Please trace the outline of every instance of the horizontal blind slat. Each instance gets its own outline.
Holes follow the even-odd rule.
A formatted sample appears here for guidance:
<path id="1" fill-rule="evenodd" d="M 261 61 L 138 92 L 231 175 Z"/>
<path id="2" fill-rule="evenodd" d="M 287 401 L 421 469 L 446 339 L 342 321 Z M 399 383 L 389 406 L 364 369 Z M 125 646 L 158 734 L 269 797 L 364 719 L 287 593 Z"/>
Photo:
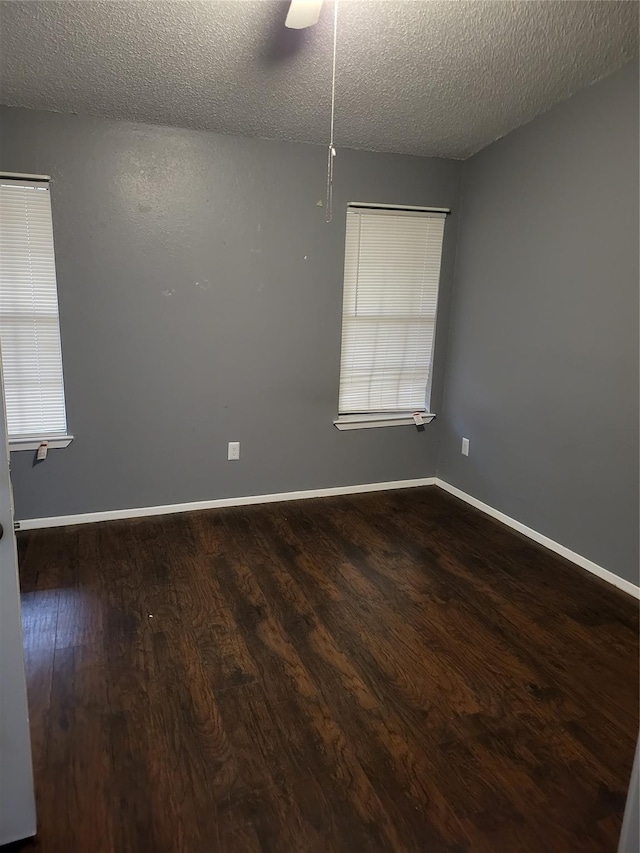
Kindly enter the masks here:
<path id="1" fill-rule="evenodd" d="M 37 435 L 66 431 L 66 412 L 64 392 L 53 235 L 49 188 L 40 186 L 0 185 L 0 337 L 2 352 L 8 436 Z"/>
<path id="2" fill-rule="evenodd" d="M 347 214 L 339 411 L 343 414 L 421 409 L 425 407 L 426 389 L 430 375 L 444 227 L 444 218 L 376 211 L 374 216 L 349 210 Z"/>

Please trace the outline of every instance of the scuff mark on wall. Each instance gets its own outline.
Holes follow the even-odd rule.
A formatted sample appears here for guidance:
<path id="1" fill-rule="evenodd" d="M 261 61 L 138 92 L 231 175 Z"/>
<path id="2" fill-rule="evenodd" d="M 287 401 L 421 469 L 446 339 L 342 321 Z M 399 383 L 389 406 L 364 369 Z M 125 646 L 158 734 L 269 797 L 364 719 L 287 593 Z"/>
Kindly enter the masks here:
<path id="1" fill-rule="evenodd" d="M 166 297 L 169 297 L 175 294 L 175 289 L 170 289 L 162 291 L 162 295 Z"/>

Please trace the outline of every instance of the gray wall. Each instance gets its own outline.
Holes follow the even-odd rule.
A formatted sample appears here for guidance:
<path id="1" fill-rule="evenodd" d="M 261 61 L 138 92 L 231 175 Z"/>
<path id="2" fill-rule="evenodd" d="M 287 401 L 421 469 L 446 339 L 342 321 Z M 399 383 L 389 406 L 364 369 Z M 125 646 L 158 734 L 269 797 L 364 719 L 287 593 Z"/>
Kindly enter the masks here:
<path id="1" fill-rule="evenodd" d="M 345 203 L 352 200 L 457 207 L 462 164 L 450 161 L 340 150 L 336 161 L 335 220 L 328 226 L 317 200 L 324 198 L 325 148 L 91 118 L 3 108 L 1 168 L 9 171 L 51 174 L 62 337 L 69 425 L 76 438 L 68 449 L 52 451 L 47 461 L 33 468 L 33 453 L 12 453 L 12 468 L 18 519 L 429 476 L 435 474 L 439 425 L 435 421 L 423 434 L 410 427 L 338 433 L 334 426 L 338 392 Z M 447 222 L 433 400 L 436 413 L 441 405 L 448 301 L 455 248 L 455 215 Z M 241 461 L 226 462 L 227 441 L 241 441 Z"/>
<path id="2" fill-rule="evenodd" d="M 621 576 L 637 584 L 638 542 L 638 66 L 635 62 L 489 147 L 465 163 L 460 231 L 447 365 L 447 387 L 437 474 L 446 481 Z M 460 455 L 461 436 L 470 438 L 470 457 Z"/>

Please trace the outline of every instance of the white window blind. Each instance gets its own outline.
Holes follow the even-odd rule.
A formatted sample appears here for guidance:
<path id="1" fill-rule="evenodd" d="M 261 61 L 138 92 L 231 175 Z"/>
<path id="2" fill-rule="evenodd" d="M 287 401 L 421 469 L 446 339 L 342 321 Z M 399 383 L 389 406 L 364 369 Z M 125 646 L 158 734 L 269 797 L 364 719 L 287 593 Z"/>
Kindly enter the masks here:
<path id="1" fill-rule="evenodd" d="M 45 182 L 10 180 L 0 178 L 0 329 L 8 437 L 47 437 L 66 433 L 66 420 L 52 223 L 49 187 Z"/>
<path id="2" fill-rule="evenodd" d="M 445 217 L 445 213 L 349 207 L 347 212 L 339 411 L 341 415 L 354 414 L 427 411 Z"/>

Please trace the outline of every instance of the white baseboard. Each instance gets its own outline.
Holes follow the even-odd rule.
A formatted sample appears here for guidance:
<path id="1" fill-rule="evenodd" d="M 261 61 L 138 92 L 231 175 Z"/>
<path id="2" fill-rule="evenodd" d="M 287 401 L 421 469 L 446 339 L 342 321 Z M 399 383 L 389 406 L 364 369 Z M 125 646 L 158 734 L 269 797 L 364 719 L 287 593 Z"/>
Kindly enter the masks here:
<path id="1" fill-rule="evenodd" d="M 344 495 L 435 485 L 435 477 L 422 478 L 316 489 L 254 496 L 245 496 L 139 508 L 105 511 L 72 515 L 26 519 L 18 522 L 20 530 L 29 530 L 143 517 L 202 510 L 216 508 L 270 503 L 274 502 L 293 501 L 321 497 Z"/>
<path id="2" fill-rule="evenodd" d="M 629 594 L 640 599 L 640 587 L 626 580 L 516 520 L 436 477 L 422 478 L 345 486 L 252 496 L 235 497 L 167 505 L 28 519 L 18 521 L 20 530 L 29 530 L 177 513 L 225 507 L 253 505 L 334 496 L 435 485 L 540 544 Z"/>
<path id="3" fill-rule="evenodd" d="M 640 598 L 640 587 L 626 580 L 538 532 L 440 479 L 436 477 L 435 484 L 439 487 L 495 519 L 501 522 L 584 569 L 590 572 L 636 598 Z"/>

